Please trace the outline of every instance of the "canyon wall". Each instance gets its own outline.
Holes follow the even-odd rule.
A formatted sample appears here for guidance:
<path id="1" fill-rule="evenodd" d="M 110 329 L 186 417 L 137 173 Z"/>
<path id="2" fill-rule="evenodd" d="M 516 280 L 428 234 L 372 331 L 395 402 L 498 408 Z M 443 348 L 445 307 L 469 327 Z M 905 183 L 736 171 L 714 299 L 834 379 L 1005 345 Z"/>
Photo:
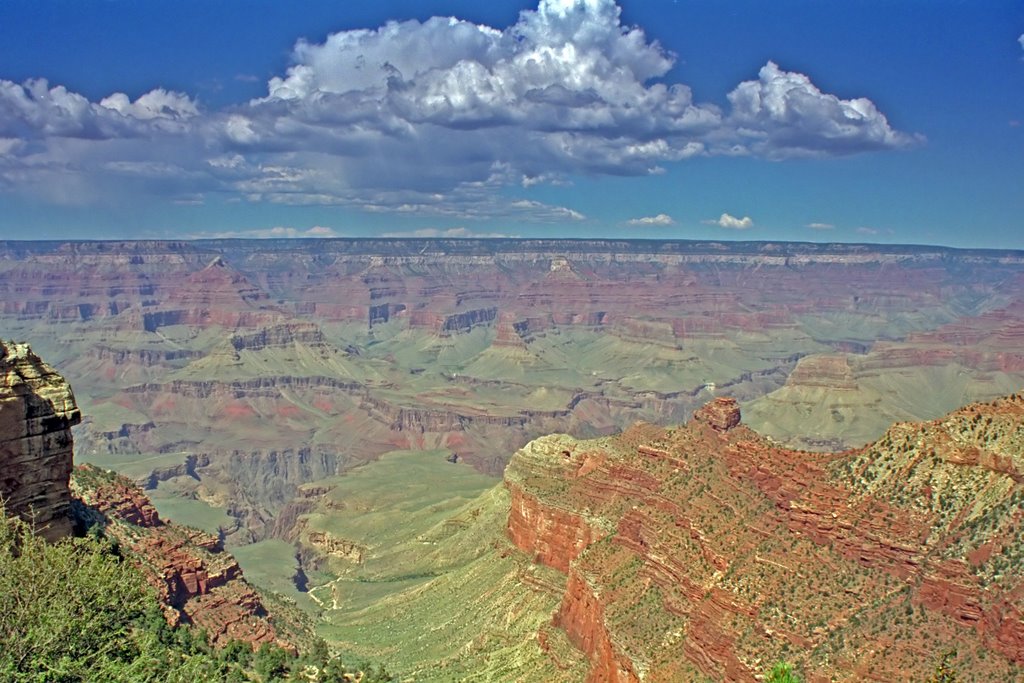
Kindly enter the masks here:
<path id="1" fill-rule="evenodd" d="M 742 402 L 749 424 L 782 443 L 821 450 L 843 450 L 877 438 L 893 420 L 931 419 L 961 404 L 1014 392 L 1024 380 L 1024 253 L 916 246 L 645 240 L 469 240 L 334 239 L 278 241 L 0 242 L 0 328 L 32 343 L 76 388 L 86 419 L 75 431 L 79 459 L 131 473 L 140 482 L 204 502 L 236 518 L 240 538 L 292 537 L 276 520 L 302 484 L 341 473 L 393 450 L 444 450 L 481 472 L 499 477 L 513 452 L 541 434 L 564 432 L 583 439 L 616 433 L 639 420 L 661 425 L 685 422 L 706 400 L 725 393 Z"/>
<path id="2" fill-rule="evenodd" d="M 689 425 L 668 429 L 640 424 L 618 436 L 583 442 L 561 434 L 538 439 L 516 453 L 505 476 L 512 500 L 507 526 L 508 538 L 532 559 L 567 574 L 566 591 L 552 621 L 590 661 L 589 683 L 710 679 L 741 683 L 754 683 L 776 660 L 793 660 L 810 682 L 924 680 L 947 650 L 957 649 L 957 669 L 970 673 L 964 680 L 1017 680 L 1024 675 L 1024 545 L 1020 505 L 1024 495 L 1024 394 L 969 406 L 932 422 L 895 424 L 877 443 L 834 455 L 780 448 L 741 424 L 736 402 L 719 398 L 698 411 Z"/>
<path id="3" fill-rule="evenodd" d="M 247 583 L 235 558 L 224 549 L 220 540 L 210 534 L 163 520 L 151 502 L 135 484 L 120 476 L 89 466 L 76 468 L 71 479 L 75 497 L 84 504 L 79 513 L 87 524 L 101 524 L 105 534 L 118 542 L 123 552 L 141 568 L 146 579 L 156 590 L 165 610 L 165 615 L 172 624 L 188 623 L 205 630 L 213 646 L 223 646 L 232 640 L 242 640 L 256 647 L 263 643 L 279 642 L 278 634 L 259 594 Z"/>

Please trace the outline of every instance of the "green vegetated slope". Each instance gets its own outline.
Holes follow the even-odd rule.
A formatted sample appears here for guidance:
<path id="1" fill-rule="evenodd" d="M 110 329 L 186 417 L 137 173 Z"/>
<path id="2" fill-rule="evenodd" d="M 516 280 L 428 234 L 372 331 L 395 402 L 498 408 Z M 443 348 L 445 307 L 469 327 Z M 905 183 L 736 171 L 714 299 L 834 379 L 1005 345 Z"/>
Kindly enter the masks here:
<path id="1" fill-rule="evenodd" d="M 648 391 L 666 393 L 694 391 L 715 378 L 731 378 L 777 366 L 781 360 L 797 351 L 807 353 L 824 350 L 823 346 L 796 332 L 786 331 L 777 338 L 767 334 L 734 334 L 728 338 L 689 340 L 634 338 L 618 330 L 567 326 L 546 331 L 531 338 L 525 348 L 492 347 L 466 364 L 462 371 L 468 375 L 485 379 L 506 380 L 549 386 L 601 387 L 608 395 L 632 396 L 636 392 Z"/>
<path id="2" fill-rule="evenodd" d="M 84 537 L 67 537 L 51 543 L 36 535 L 33 526 L 15 517 L 7 517 L 0 505 L 0 680 L 7 682 L 190 683 L 201 681 L 271 681 L 267 660 L 273 658 L 282 672 L 316 666 L 326 673 L 327 653 L 314 658 L 309 620 L 295 613 L 294 606 L 274 596 L 260 596 L 271 613 L 277 635 L 297 648 L 304 655 L 299 659 L 277 645 L 266 643 L 254 653 L 251 641 L 231 640 L 219 648 L 211 644 L 210 634 L 186 619 L 172 626 L 167 621 L 167 607 L 152 586 L 152 568 L 136 547 L 117 534 L 134 525 L 127 521 L 103 517 L 95 508 L 76 500 L 73 509 L 79 524 L 92 524 Z M 74 476 L 75 490 L 94 490 L 98 482 L 111 481 L 114 474 L 78 469 Z M 171 545 L 180 541 L 181 528 L 167 533 Z M 323 683 L 347 680 L 340 676 L 321 675 Z M 194 558 L 201 557 L 203 549 L 192 547 Z"/>
<path id="3" fill-rule="evenodd" d="M 556 571 L 537 566 L 508 542 L 504 532 L 509 506 L 506 488 L 464 466 L 444 461 L 444 452 L 395 452 L 333 480 L 311 484 L 334 486 L 306 519 L 306 531 L 326 532 L 364 547 L 362 563 L 335 557 L 325 566 L 335 578 L 313 588 L 309 594 L 323 610 L 321 634 L 353 659 L 365 658 L 387 663 L 389 667 L 422 681 L 547 680 L 581 680 L 585 673 L 584 663 L 559 631 L 552 631 L 549 646 L 564 649 L 569 672 L 558 671 L 537 643 L 537 634 L 548 624 L 564 589 L 565 577 Z"/>
<path id="4" fill-rule="evenodd" d="M 215 507 L 203 501 L 188 497 L 176 492 L 173 486 L 168 486 L 166 482 L 162 487 L 146 492 L 162 517 L 183 525 L 194 527 L 212 534 L 217 535 L 221 530 L 233 528 L 237 523 L 235 519 L 228 515 L 225 508 Z"/>
<path id="5" fill-rule="evenodd" d="M 871 354 L 865 357 L 853 356 L 837 356 L 851 371 L 844 381 L 830 381 L 825 377 L 809 384 L 796 380 L 797 371 L 784 386 L 744 406 L 743 420 L 759 432 L 780 442 L 794 447 L 827 450 L 855 447 L 876 439 L 894 422 L 931 419 L 968 403 L 1018 391 L 1024 378 L 1024 373 L 995 370 L 980 373 L 953 361 L 941 364 L 875 369 L 870 367 Z M 801 365 L 815 362 L 815 356 L 801 360 Z"/>
<path id="6" fill-rule="evenodd" d="M 259 542 L 230 548 L 232 553 L 242 569 L 247 580 L 263 589 L 268 590 L 295 601 L 300 607 L 315 612 L 315 604 L 310 600 L 308 595 L 298 590 L 294 580 L 298 567 L 295 546 L 280 539 L 267 539 Z"/>
<path id="7" fill-rule="evenodd" d="M 324 532 L 353 542 L 368 549 L 358 571 L 362 577 L 375 577 L 380 571 L 390 575 L 396 572 L 417 573 L 442 561 L 430 557 L 438 532 L 428 539 L 428 532 L 438 527 L 456 529 L 463 523 L 452 519 L 465 504 L 496 484 L 499 480 L 479 473 L 469 467 L 447 462 L 449 451 L 397 451 L 386 454 L 378 461 L 361 466 L 343 475 L 310 485 L 331 488 L 317 503 L 319 510 L 305 517 L 306 530 Z M 400 549 L 409 544 L 419 545 L 419 552 L 402 554 Z M 411 557 L 417 557 L 421 566 L 405 565 Z"/>
<path id="8" fill-rule="evenodd" d="M 33 535 L 31 527 L 17 519 L 6 518 L 0 510 L 0 681 L 67 681 L 152 682 L 212 680 L 248 680 L 240 666 L 210 653 L 204 641 L 183 627 L 173 629 L 167 626 L 155 593 L 146 586 L 141 573 L 121 557 L 111 543 L 97 536 L 79 539 L 65 539 L 52 545 Z"/>

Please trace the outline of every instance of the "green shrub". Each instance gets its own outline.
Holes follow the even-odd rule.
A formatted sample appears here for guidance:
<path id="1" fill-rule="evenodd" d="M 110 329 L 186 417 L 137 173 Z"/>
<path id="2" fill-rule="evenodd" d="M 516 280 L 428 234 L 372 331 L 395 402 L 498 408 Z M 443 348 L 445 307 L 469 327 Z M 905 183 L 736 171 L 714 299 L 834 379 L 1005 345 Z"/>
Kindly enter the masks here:
<path id="1" fill-rule="evenodd" d="M 263 643 L 257 651 L 253 659 L 253 666 L 264 683 L 279 680 L 287 675 L 290 671 L 290 658 L 287 652 L 280 647 L 270 643 Z"/>
<path id="2" fill-rule="evenodd" d="M 941 659 L 933 675 L 928 679 L 928 683 L 955 683 L 959 680 L 957 672 L 953 665 L 953 661 L 957 654 L 956 650 L 952 650 L 943 654 Z"/>
<path id="3" fill-rule="evenodd" d="M 6 518 L 0 508 L 0 680 L 35 683 L 93 681 L 134 683 L 215 680 L 226 680 L 227 666 L 203 651 L 208 647 L 185 629 L 172 629 L 165 621 L 154 593 L 147 587 L 138 571 L 100 533 L 50 544 L 34 535 L 30 526 L 17 518 Z"/>
<path id="4" fill-rule="evenodd" d="M 784 662 L 777 662 L 768 673 L 765 679 L 766 683 L 802 683 L 800 677 L 794 673 L 792 665 Z"/>

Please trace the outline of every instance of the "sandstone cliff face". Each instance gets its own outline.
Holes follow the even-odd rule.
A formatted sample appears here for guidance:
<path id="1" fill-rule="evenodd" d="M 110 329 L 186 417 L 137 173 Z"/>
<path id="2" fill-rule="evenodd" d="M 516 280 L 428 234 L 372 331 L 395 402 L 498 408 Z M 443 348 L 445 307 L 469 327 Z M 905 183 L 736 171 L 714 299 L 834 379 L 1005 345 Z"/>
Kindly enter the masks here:
<path id="1" fill-rule="evenodd" d="M 105 530 L 142 568 L 146 577 L 156 588 L 172 622 L 187 621 L 207 630 L 215 645 L 238 639 L 253 643 L 274 642 L 277 636 L 257 593 L 242 579 L 239 565 L 214 536 L 164 522 L 142 491 L 128 480 L 93 468 L 81 468 L 72 481 L 72 438 L 70 428 L 82 419 L 68 383 L 25 345 L 0 341 L 0 493 L 7 511 L 33 520 L 41 536 L 53 541 L 72 533 L 72 504 L 79 506 L 77 516 L 104 524 Z"/>
<path id="2" fill-rule="evenodd" d="M 108 455 L 196 453 L 196 466 L 153 470 L 150 482 L 184 474 L 200 483 L 199 496 L 229 511 L 250 538 L 264 538 L 305 477 L 336 473 L 395 449 L 449 449 L 478 470 L 500 475 L 509 454 L 540 434 L 563 431 L 583 437 L 614 433 L 640 419 L 667 425 L 687 419 L 711 392 L 725 391 L 745 403 L 781 388 L 801 358 L 844 351 L 834 362 L 808 363 L 791 378 L 800 407 L 825 405 L 816 392 L 829 391 L 848 403 L 817 412 L 830 433 L 813 426 L 816 448 L 844 447 L 876 438 L 893 419 L 939 416 L 954 405 L 935 405 L 930 388 L 961 381 L 965 400 L 1002 395 L 1019 387 L 1024 376 L 1024 258 L 1021 254 L 903 247 L 652 241 L 478 240 L 321 240 L 314 243 L 236 241 L 41 243 L 0 241 L 0 325 L 24 331 L 77 388 L 90 420 L 75 433 L 80 452 L 109 463 Z M 901 382 L 884 420 L 869 421 L 881 411 L 852 388 L 865 374 Z M 807 432 L 804 416 L 769 433 L 777 439 Z M 927 397 L 908 407 L 908 397 Z"/>
<path id="3" fill-rule="evenodd" d="M 894 425 L 881 440 L 862 449 L 834 455 L 780 449 L 739 423 L 739 411 L 731 401 L 717 400 L 697 412 L 691 424 L 671 430 L 641 424 L 616 437 L 583 442 L 561 435 L 540 438 L 515 454 L 505 478 L 513 498 L 507 530 L 511 541 L 537 561 L 567 573 L 567 589 L 552 621 L 591 662 L 589 682 L 679 681 L 703 678 L 752 683 L 778 658 L 798 662 L 809 681 L 924 680 L 945 650 L 958 649 L 958 668 L 980 680 L 1017 680 L 1024 675 L 1024 544 L 1020 503 L 1024 496 L 1024 395 L 973 405 L 930 423 Z"/>
<path id="4" fill-rule="evenodd" d="M 279 640 L 258 593 L 245 581 L 236 559 L 224 550 L 219 539 L 203 532 L 163 521 L 149 500 L 138 487 L 128 479 L 84 465 L 74 471 L 72 482 L 76 497 L 101 515 L 106 534 L 117 540 L 126 554 L 141 566 L 148 581 L 155 587 L 172 623 L 187 622 L 205 630 L 214 645 L 221 646 L 232 640 L 241 640 L 255 645 Z"/>
<path id="5" fill-rule="evenodd" d="M 0 497 L 8 512 L 33 520 L 40 534 L 51 541 L 69 534 L 71 530 L 70 509 L 71 500 L 68 483 L 72 467 L 72 426 L 80 422 L 81 416 L 70 387 L 63 378 L 31 351 L 27 345 L 0 341 Z"/>

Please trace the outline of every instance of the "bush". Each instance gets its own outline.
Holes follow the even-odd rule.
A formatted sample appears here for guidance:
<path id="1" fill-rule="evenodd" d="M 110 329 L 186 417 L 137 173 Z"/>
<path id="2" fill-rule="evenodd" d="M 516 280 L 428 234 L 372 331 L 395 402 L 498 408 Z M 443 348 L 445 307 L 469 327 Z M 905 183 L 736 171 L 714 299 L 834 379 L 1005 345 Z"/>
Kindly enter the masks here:
<path id="1" fill-rule="evenodd" d="M 287 652 L 280 647 L 270 643 L 263 643 L 257 651 L 253 659 L 253 667 L 265 683 L 280 679 L 290 672 L 290 658 Z"/>
<path id="2" fill-rule="evenodd" d="M 0 508 L 0 681 L 37 683 L 87 681 L 126 683 L 225 680 L 229 671 L 226 665 L 204 652 L 207 645 L 185 629 L 171 629 L 164 619 L 155 594 L 146 586 L 138 570 L 118 554 L 116 546 L 97 534 L 50 544 L 34 535 L 30 526 L 17 518 L 6 518 Z"/>
<path id="3" fill-rule="evenodd" d="M 802 683 L 800 677 L 794 673 L 792 665 L 784 662 L 779 662 L 774 665 L 765 678 L 766 683 Z"/>
<path id="4" fill-rule="evenodd" d="M 5 645 L 0 651 L 0 678 L 7 680 L 79 680 L 114 663 L 131 661 L 140 655 L 139 643 L 133 636 L 133 629 L 146 613 L 147 593 L 137 572 L 125 562 L 108 552 L 110 547 L 96 537 L 69 539 L 51 545 L 34 535 L 29 525 L 20 520 L 4 518 L 0 523 L 0 639 Z"/>
<path id="5" fill-rule="evenodd" d="M 956 650 L 952 650 L 943 654 L 941 659 L 932 677 L 928 679 L 928 683 L 956 683 L 958 680 L 958 675 L 953 663 L 957 654 Z"/>

